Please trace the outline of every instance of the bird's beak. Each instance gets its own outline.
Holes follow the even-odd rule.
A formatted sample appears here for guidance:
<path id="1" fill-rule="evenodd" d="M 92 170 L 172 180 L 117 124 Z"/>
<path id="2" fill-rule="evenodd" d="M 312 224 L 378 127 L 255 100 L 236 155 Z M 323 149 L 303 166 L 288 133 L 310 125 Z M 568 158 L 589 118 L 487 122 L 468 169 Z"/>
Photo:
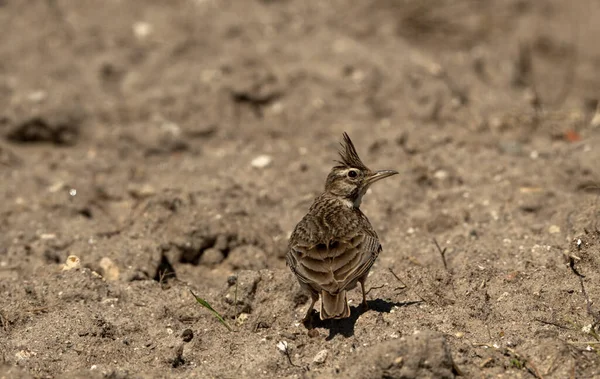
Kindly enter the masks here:
<path id="1" fill-rule="evenodd" d="M 379 180 L 398 174 L 398 172 L 394 170 L 380 170 L 375 172 L 370 176 L 366 179 L 367 185 L 370 185 Z"/>

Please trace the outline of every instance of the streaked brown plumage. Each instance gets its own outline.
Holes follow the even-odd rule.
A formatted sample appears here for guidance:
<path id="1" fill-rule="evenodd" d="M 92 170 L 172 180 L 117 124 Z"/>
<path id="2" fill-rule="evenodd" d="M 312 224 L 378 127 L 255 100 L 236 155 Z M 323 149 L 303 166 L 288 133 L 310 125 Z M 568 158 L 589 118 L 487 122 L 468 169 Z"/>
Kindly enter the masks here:
<path id="1" fill-rule="evenodd" d="M 363 298 L 363 305 L 366 306 L 366 297 L 364 283 L 371 267 L 382 249 L 377 235 L 367 218 L 359 208 L 363 196 L 371 184 L 379 180 L 398 173 L 391 170 L 373 171 L 366 167 L 360 159 L 349 136 L 344 132 L 340 161 L 332 169 L 327 178 L 324 192 L 315 199 L 308 212 L 296 226 L 290 238 L 288 252 L 286 258 L 288 265 L 296 276 L 301 286 L 311 294 L 312 301 L 304 320 L 309 320 L 314 305 L 321 295 L 320 319 L 345 318 L 350 316 L 350 310 L 348 305 L 346 291 L 355 288 L 357 283 L 361 283 Z"/>

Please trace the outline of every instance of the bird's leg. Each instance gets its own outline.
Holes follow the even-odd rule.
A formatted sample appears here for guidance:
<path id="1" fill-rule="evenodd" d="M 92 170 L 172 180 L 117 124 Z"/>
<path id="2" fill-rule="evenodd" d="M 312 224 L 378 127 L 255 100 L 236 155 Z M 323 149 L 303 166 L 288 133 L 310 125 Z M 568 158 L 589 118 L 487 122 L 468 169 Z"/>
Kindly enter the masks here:
<path id="1" fill-rule="evenodd" d="M 362 307 L 366 310 L 368 310 L 369 309 L 366 298 L 366 292 L 365 285 L 366 275 L 359 279 L 359 281 L 361 285 L 363 301 L 362 302 Z"/>
<path id="2" fill-rule="evenodd" d="M 312 313 L 312 311 L 316 302 L 319 298 L 319 297 L 318 293 L 311 292 L 311 302 L 310 306 L 309 306 L 306 314 L 302 321 L 304 324 L 308 323 L 310 324 L 311 317 Z"/>

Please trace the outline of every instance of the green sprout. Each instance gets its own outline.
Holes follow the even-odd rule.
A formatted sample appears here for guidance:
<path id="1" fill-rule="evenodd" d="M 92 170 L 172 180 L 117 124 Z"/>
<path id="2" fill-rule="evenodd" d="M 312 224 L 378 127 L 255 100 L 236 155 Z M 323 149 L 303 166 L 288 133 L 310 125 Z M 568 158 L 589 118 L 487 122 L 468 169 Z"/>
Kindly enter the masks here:
<path id="1" fill-rule="evenodd" d="M 516 368 L 521 369 L 524 367 L 524 362 L 516 358 L 512 358 L 510 361 L 511 365 Z"/>
<path id="2" fill-rule="evenodd" d="M 212 307 L 207 301 L 197 296 L 190 290 L 191 294 L 193 295 L 197 302 L 207 309 L 212 312 L 219 321 L 221 323 L 230 331 L 232 331 L 231 327 L 227 324 L 222 316 L 215 310 Z"/>

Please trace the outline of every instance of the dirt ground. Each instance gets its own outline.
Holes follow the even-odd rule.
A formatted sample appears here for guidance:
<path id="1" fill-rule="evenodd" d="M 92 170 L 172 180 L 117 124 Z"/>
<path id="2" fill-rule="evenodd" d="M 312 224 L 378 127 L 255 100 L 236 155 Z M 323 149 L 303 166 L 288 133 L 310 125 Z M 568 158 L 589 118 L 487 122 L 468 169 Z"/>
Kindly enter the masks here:
<path id="1" fill-rule="evenodd" d="M 247 377 L 332 378 L 600 378 L 600 109 L 600 5 L 599 1 L 469 0 L 384 0 L 368 2 L 345 0 L 204 0 L 134 1 L 0 0 L 0 378 L 243 378 Z M 349 133 L 365 163 L 373 169 L 395 169 L 401 173 L 374 186 L 361 206 L 379 234 L 384 248 L 369 277 L 369 311 L 359 310 L 360 290 L 351 291 L 351 318 L 318 323 L 311 332 L 300 323 L 309 301 L 285 265 L 287 238 L 323 186 L 344 130 Z M 232 332 L 193 299 L 190 288 L 223 315 Z"/>

